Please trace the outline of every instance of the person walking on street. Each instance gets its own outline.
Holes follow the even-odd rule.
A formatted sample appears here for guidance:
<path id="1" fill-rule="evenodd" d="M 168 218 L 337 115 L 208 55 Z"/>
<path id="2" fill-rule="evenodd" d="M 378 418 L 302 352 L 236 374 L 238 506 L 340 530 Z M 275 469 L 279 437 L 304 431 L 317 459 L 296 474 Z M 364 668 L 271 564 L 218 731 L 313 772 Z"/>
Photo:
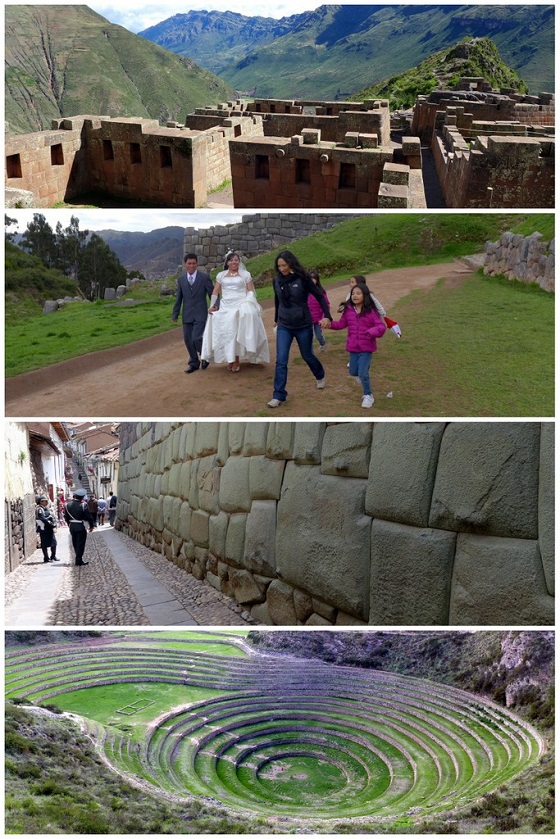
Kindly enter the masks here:
<path id="1" fill-rule="evenodd" d="M 93 518 L 93 526 L 95 527 L 97 526 L 98 504 L 97 500 L 94 494 L 91 494 L 87 503 L 88 509 L 91 514 Z"/>
<path id="2" fill-rule="evenodd" d="M 198 259 L 195 253 L 187 253 L 184 258 L 184 271 L 179 277 L 177 283 L 177 294 L 172 313 L 172 321 L 176 324 L 182 307 L 183 338 L 189 354 L 189 361 L 185 372 L 189 374 L 194 372 L 201 367 L 204 371 L 209 365 L 208 360 L 200 360 L 204 330 L 208 315 L 208 303 L 211 299 L 213 291 L 213 284 L 209 275 L 198 269 Z"/>
<path id="3" fill-rule="evenodd" d="M 277 350 L 273 397 L 267 404 L 269 408 L 278 408 L 287 398 L 288 359 L 292 341 L 296 340 L 302 357 L 309 367 L 316 380 L 318 390 L 325 387 L 325 372 L 321 363 L 314 354 L 312 346 L 313 338 L 313 326 L 311 313 L 307 302 L 309 293 L 313 295 L 318 301 L 324 315 L 319 324 L 321 328 L 328 326 L 332 320 L 325 297 L 313 282 L 294 254 L 286 250 L 279 253 L 275 261 L 276 275 L 273 282 L 275 298 L 275 314 Z"/>
<path id="4" fill-rule="evenodd" d="M 112 492 L 108 504 L 108 508 L 109 524 L 112 528 L 114 525 L 116 516 L 117 500 L 118 502 L 117 496 Z"/>
<path id="5" fill-rule="evenodd" d="M 46 495 L 37 496 L 37 504 L 35 514 L 37 531 L 40 537 L 40 543 L 45 563 L 52 561 L 58 561 L 56 554 L 57 541 L 55 536 L 56 520 L 48 506 L 49 499 Z"/>
<path id="6" fill-rule="evenodd" d="M 73 495 L 73 500 L 67 504 L 65 512 L 65 518 L 69 527 L 76 560 L 76 566 L 84 566 L 89 563 L 83 561 L 83 557 L 86 544 L 88 530 L 91 534 L 94 528 L 94 521 L 85 500 L 87 494 L 84 489 L 77 489 Z"/>
<path id="7" fill-rule="evenodd" d="M 104 498 L 100 498 L 97 500 L 98 508 L 98 523 L 101 527 L 105 522 L 105 517 L 107 502 Z"/>

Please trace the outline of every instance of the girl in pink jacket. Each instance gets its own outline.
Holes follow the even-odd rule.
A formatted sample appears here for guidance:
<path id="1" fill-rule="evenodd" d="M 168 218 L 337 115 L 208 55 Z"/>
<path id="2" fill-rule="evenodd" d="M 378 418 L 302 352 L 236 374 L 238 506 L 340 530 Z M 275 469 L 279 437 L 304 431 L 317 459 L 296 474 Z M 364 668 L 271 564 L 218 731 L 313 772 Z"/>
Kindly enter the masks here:
<path id="1" fill-rule="evenodd" d="M 331 323 L 330 328 L 335 329 L 348 329 L 346 349 L 350 354 L 350 375 L 357 379 L 362 385 L 364 394 L 362 401 L 362 408 L 371 408 L 375 402 L 371 390 L 369 372 L 372 354 L 377 348 L 377 338 L 381 337 L 386 331 L 386 326 L 377 310 L 366 285 L 359 283 L 352 288 L 350 299 L 345 302 L 344 310 L 340 319 Z"/>

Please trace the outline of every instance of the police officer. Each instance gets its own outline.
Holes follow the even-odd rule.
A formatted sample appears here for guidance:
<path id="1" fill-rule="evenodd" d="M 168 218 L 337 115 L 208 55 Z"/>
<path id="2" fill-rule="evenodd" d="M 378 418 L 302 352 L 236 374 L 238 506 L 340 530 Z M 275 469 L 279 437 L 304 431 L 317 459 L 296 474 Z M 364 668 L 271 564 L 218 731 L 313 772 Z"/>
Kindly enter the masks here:
<path id="1" fill-rule="evenodd" d="M 56 520 L 48 506 L 49 498 L 45 495 L 37 496 L 37 504 L 35 513 L 37 533 L 39 533 L 41 549 L 43 553 L 45 563 L 52 561 L 58 561 L 56 554 L 57 541 L 55 536 Z"/>
<path id="2" fill-rule="evenodd" d="M 92 532 L 94 528 L 94 520 L 85 500 L 87 494 L 84 489 L 78 489 L 73 494 L 73 500 L 67 504 L 64 515 L 66 521 L 69 527 L 76 560 L 76 566 L 83 566 L 89 564 L 83 561 L 83 556 L 85 549 L 88 531 Z"/>

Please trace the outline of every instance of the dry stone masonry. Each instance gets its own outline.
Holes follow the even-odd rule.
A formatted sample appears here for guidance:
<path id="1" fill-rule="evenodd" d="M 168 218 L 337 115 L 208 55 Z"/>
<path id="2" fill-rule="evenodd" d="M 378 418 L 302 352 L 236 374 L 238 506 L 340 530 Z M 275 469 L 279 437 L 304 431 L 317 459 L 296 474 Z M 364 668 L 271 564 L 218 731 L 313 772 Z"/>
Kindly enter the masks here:
<path id="1" fill-rule="evenodd" d="M 546 291 L 554 292 L 555 288 L 555 239 L 549 243 L 545 241 L 540 233 L 536 232 L 527 237 L 506 231 L 501 237 L 499 241 L 494 243 L 486 242 L 486 257 L 484 267 L 484 274 L 493 276 L 502 275 L 512 280 L 517 280 L 528 283 L 536 283 Z"/>
<path id="2" fill-rule="evenodd" d="M 158 423 L 122 423 L 117 527 L 196 577 L 235 598 L 258 622 L 280 625 L 545 625 L 554 623 L 554 423 L 412 423 L 228 422 Z"/>

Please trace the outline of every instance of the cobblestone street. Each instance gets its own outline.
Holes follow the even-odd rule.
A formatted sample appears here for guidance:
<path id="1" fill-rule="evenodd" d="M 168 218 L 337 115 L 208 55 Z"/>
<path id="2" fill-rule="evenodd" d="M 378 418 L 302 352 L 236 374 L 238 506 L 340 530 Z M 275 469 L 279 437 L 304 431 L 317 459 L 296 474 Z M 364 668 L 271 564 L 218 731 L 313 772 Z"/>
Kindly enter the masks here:
<path id="1" fill-rule="evenodd" d="M 163 557 L 108 526 L 103 526 L 88 536 L 85 558 L 87 566 L 77 567 L 73 564 L 68 530 L 61 528 L 57 533 L 59 562 L 44 563 L 40 549 L 31 555 L 27 561 L 6 577 L 5 590 L 6 599 L 5 622 L 6 626 L 102 626 L 169 625 L 244 626 L 256 623 L 235 601 L 178 568 Z"/>

